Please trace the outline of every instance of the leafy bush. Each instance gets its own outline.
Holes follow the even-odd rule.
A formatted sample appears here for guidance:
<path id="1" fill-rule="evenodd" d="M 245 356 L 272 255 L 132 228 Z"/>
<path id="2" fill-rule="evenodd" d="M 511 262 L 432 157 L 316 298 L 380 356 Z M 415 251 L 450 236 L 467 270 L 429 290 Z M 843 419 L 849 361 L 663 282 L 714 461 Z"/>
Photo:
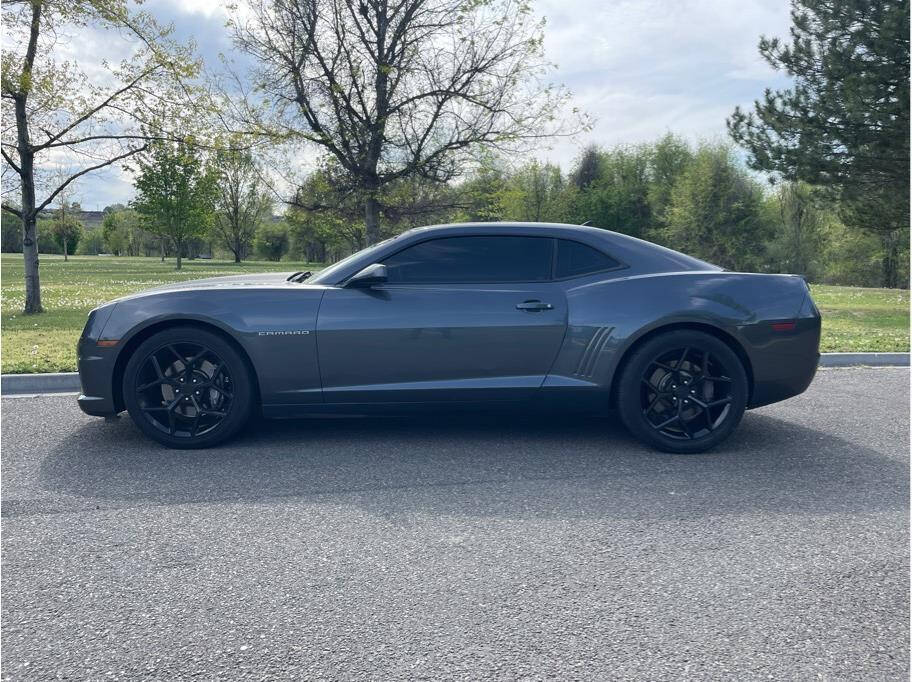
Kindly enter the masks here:
<path id="1" fill-rule="evenodd" d="M 105 241 L 101 229 L 86 230 L 79 244 L 76 253 L 80 255 L 96 255 L 105 252 Z"/>
<path id="2" fill-rule="evenodd" d="M 262 223 L 257 230 L 254 245 L 255 250 L 258 256 L 266 260 L 275 261 L 279 261 L 288 252 L 289 246 L 289 233 L 288 226 L 283 222 L 279 223 Z"/>

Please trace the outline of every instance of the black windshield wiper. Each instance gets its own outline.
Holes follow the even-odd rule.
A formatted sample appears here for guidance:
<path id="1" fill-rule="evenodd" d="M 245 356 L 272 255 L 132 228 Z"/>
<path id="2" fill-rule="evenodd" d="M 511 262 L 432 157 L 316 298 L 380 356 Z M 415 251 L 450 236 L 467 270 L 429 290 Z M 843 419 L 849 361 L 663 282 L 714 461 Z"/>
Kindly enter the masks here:
<path id="1" fill-rule="evenodd" d="M 289 276 L 285 281 L 294 282 L 302 282 L 312 276 L 312 271 L 298 271 Z"/>

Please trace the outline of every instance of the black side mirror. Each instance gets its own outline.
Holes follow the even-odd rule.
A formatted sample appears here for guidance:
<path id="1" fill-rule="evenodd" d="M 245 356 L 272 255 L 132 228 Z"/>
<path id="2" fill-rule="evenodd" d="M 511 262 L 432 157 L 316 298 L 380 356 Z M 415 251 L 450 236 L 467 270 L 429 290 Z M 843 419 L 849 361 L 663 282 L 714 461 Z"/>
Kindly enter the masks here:
<path id="1" fill-rule="evenodd" d="M 379 262 L 368 266 L 350 278 L 346 284 L 347 287 L 356 288 L 364 288 L 387 282 L 387 267 Z"/>

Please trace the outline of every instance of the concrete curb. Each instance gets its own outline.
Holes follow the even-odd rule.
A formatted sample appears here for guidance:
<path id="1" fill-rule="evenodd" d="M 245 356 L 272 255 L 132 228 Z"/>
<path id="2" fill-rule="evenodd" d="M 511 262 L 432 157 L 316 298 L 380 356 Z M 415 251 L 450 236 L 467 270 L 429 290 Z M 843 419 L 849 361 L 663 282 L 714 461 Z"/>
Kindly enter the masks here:
<path id="1" fill-rule="evenodd" d="M 906 367 L 910 366 L 910 354 L 898 352 L 894 353 L 884 352 L 863 352 L 853 353 L 848 352 L 844 353 L 825 353 L 821 355 L 820 367 L 841 367 L 864 366 L 876 367 L 881 366 L 893 366 Z"/>
<path id="2" fill-rule="evenodd" d="M 81 391 L 78 373 L 44 373 L 42 374 L 3 374 L 0 383 L 0 394 L 71 393 Z M 820 367 L 853 367 L 857 366 L 878 367 L 910 367 L 910 353 L 859 353 L 825 353 L 821 356 Z"/>
<path id="3" fill-rule="evenodd" d="M 81 387 L 78 373 L 72 373 L 9 374 L 1 374 L 0 379 L 0 392 L 5 395 L 43 393 L 68 393 L 81 391 Z"/>

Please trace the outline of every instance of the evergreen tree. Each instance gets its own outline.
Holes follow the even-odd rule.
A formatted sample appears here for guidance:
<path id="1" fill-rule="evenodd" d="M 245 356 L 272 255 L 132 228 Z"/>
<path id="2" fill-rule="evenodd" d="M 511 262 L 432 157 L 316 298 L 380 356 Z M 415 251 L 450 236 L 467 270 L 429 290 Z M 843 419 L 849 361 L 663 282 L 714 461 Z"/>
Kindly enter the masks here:
<path id="1" fill-rule="evenodd" d="M 889 287 L 898 285 L 898 234 L 909 226 L 909 0 L 792 0 L 791 42 L 763 37 L 758 47 L 763 58 L 776 69 L 783 70 L 795 78 L 792 89 L 768 91 L 749 114 L 737 108 L 727 123 L 732 137 L 748 150 L 752 167 L 831 189 L 841 202 L 841 216 L 848 225 L 879 233 L 884 238 L 883 283 Z"/>

